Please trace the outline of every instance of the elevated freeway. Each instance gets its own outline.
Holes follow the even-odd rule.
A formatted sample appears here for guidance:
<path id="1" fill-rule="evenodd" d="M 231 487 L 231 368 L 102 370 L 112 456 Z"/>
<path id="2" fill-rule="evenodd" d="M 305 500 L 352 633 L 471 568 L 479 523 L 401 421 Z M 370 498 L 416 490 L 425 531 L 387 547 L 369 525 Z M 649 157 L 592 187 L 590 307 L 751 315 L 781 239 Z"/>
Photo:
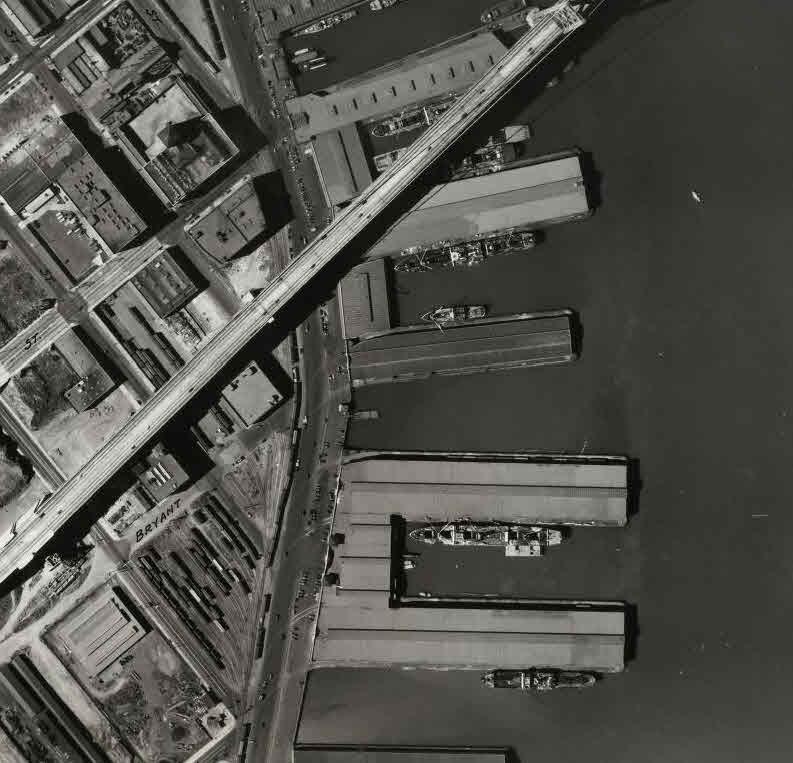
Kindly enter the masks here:
<path id="1" fill-rule="evenodd" d="M 592 6 L 562 0 L 542 14 L 533 26 L 483 77 L 478 83 L 458 99 L 445 115 L 414 142 L 399 162 L 381 176 L 316 239 L 265 289 L 209 340 L 202 350 L 149 399 L 141 409 L 72 477 L 57 490 L 37 511 L 36 517 L 12 537 L 0 551 L 0 580 L 25 567 L 43 547 L 100 489 L 138 451 L 190 401 L 192 397 L 227 365 L 261 329 L 274 322 L 281 311 L 330 264 L 393 202 L 474 124 L 517 85 L 529 70 L 549 55 L 583 24 L 586 19 L 575 8 Z"/>
<path id="2" fill-rule="evenodd" d="M 121 252 L 61 298 L 58 305 L 47 310 L 28 326 L 19 332 L 0 348 L 0 387 L 22 370 L 33 360 L 86 317 L 87 313 L 95 308 L 162 253 L 165 248 L 156 237 L 140 246 Z"/>

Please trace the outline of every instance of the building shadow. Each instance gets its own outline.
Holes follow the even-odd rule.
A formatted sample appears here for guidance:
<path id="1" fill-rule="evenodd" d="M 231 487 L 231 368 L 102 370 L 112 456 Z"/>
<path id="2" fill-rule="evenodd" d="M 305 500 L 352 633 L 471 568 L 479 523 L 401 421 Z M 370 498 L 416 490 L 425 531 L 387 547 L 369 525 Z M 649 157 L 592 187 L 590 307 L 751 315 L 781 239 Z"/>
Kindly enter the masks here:
<path id="1" fill-rule="evenodd" d="M 119 148 L 105 146 L 100 138 L 92 129 L 88 121 L 82 114 L 71 113 L 61 116 L 64 122 L 77 137 L 86 150 L 144 221 L 148 229 L 127 246 L 131 246 L 147 238 L 150 232 L 163 226 L 173 219 L 173 213 L 167 210 L 153 190 L 147 184 Z"/>
<path id="2" fill-rule="evenodd" d="M 626 514 L 629 521 L 639 513 L 640 496 L 642 487 L 642 483 L 640 471 L 640 463 L 638 459 L 629 457 L 628 462 L 627 484 L 628 490 Z"/>
<path id="3" fill-rule="evenodd" d="M 625 663 L 633 662 L 637 657 L 638 651 L 638 643 L 640 632 L 638 614 L 638 605 L 631 603 L 625 603 Z"/>

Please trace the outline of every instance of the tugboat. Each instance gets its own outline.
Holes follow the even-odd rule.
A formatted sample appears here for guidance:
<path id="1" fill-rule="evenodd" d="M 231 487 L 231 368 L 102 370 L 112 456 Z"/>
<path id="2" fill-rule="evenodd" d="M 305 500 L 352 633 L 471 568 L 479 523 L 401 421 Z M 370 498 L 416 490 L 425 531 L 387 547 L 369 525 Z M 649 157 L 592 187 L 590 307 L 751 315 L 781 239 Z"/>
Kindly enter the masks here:
<path id="1" fill-rule="evenodd" d="M 452 105 L 453 99 L 427 106 L 420 107 L 404 111 L 396 116 L 385 119 L 371 126 L 371 136 L 380 138 L 391 137 L 413 130 L 422 128 L 430 125 L 442 116 Z"/>
<path id="2" fill-rule="evenodd" d="M 374 156 L 374 160 L 375 168 L 381 173 L 386 171 L 391 166 L 407 151 L 407 147 L 401 148 Z"/>
<path id="3" fill-rule="evenodd" d="M 294 32 L 294 36 L 304 36 L 321 32 L 326 30 L 351 19 L 357 15 L 357 10 L 350 10 L 338 14 L 326 17 L 304 28 Z"/>
<path id="4" fill-rule="evenodd" d="M 398 272 L 415 272 L 459 269 L 481 265 L 488 257 L 517 253 L 534 247 L 537 242 L 535 232 L 528 230 L 510 229 L 500 233 L 463 242 L 441 241 L 425 246 L 417 246 L 404 249 L 394 260 L 394 270 Z"/>
<path id="5" fill-rule="evenodd" d="M 482 681 L 488 688 L 501 688 L 518 689 L 526 691 L 546 692 L 562 688 L 586 688 L 596 684 L 597 676 L 592 673 L 576 671 L 563 671 L 533 668 L 525 671 L 515 670 L 505 670 L 501 669 L 487 672 L 483 674 Z"/>
<path id="6" fill-rule="evenodd" d="M 439 528 L 429 525 L 415 529 L 409 533 L 409 538 L 423 543 L 462 547 L 503 547 L 507 557 L 538 557 L 543 556 L 548 547 L 561 545 L 562 533 L 560 529 L 541 526 L 490 524 L 476 523 L 469 521 L 449 522 Z"/>
<path id="7" fill-rule="evenodd" d="M 518 153 L 514 143 L 505 143 L 492 143 L 482 148 L 478 149 L 470 155 L 464 158 L 457 166 L 452 168 L 452 179 L 458 179 L 482 175 L 502 170 L 511 163 L 517 161 Z"/>
<path id="8" fill-rule="evenodd" d="M 421 316 L 422 320 L 433 323 L 437 325 L 445 325 L 453 323 L 461 323 L 477 319 L 486 317 L 487 309 L 485 305 L 455 305 L 453 306 L 439 306 Z"/>

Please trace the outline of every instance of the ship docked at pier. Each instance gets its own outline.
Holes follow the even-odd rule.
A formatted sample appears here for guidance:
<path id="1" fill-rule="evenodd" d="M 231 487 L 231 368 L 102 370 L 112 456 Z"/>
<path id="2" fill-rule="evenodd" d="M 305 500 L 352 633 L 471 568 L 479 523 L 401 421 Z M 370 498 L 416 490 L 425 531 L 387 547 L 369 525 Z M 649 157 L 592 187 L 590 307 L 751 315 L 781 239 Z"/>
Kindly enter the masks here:
<path id="1" fill-rule="evenodd" d="M 524 691 L 546 692 L 563 688 L 585 688 L 595 685 L 598 676 L 590 672 L 541 669 L 517 670 L 498 669 L 483 674 L 482 679 L 483 684 L 489 688 L 497 688 L 516 689 Z"/>
<path id="2" fill-rule="evenodd" d="M 326 17 L 304 28 L 294 32 L 294 36 L 304 36 L 321 32 L 336 26 L 355 17 L 359 13 L 355 10 L 350 10 L 341 13 Z"/>
<path id="3" fill-rule="evenodd" d="M 561 529 L 543 526 L 492 524 L 477 523 L 469 521 L 459 521 L 448 523 L 439 527 L 428 525 L 412 530 L 409 534 L 410 539 L 424 543 L 460 547 L 500 547 L 505 549 L 506 557 L 538 557 L 543 555 L 548 547 L 560 545 L 563 538 Z"/>
<path id="4" fill-rule="evenodd" d="M 481 265 L 488 257 L 518 253 L 534 247 L 537 242 L 536 234 L 529 230 L 510 229 L 494 235 L 485 236 L 461 242 L 441 241 L 424 246 L 411 247 L 403 250 L 394 260 L 394 270 L 400 272 L 413 272 L 460 269 Z"/>
<path id="5" fill-rule="evenodd" d="M 484 305 L 454 305 L 450 306 L 439 306 L 429 311 L 421 316 L 422 320 L 441 326 L 442 325 L 462 323 L 483 318 L 487 316 L 487 307 Z"/>
<path id="6" fill-rule="evenodd" d="M 380 138 L 393 137 L 406 132 L 427 127 L 439 119 L 453 104 L 455 98 L 450 98 L 444 101 L 406 110 L 395 116 L 389 117 L 373 124 L 370 129 L 373 137 Z"/>

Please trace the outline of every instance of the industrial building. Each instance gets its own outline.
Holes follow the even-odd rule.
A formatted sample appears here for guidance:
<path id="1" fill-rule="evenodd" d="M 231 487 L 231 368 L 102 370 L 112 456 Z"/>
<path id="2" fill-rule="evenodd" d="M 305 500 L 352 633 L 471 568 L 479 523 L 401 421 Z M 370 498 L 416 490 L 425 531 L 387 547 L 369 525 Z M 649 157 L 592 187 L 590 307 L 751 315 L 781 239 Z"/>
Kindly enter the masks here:
<path id="1" fill-rule="evenodd" d="M 250 253 L 268 234 L 268 222 L 253 180 L 249 175 L 235 184 L 224 194 L 205 209 L 194 219 L 189 221 L 184 229 L 203 252 L 220 264 L 224 264 L 230 260 Z"/>
<path id="2" fill-rule="evenodd" d="M 64 396 L 77 413 L 81 413 L 95 405 L 111 391 L 116 387 L 116 383 L 102 365 L 100 360 L 82 340 L 75 330 L 66 334 L 55 343 L 54 348 L 63 359 L 74 371 L 78 375 L 79 379 L 74 385 L 64 392 Z"/>
<path id="3" fill-rule="evenodd" d="M 46 115 L 44 129 L 29 138 L 25 145 L 17 150 L 8 164 L 17 168 L 4 176 L 0 193 L 7 204 L 21 219 L 21 227 L 26 227 L 75 284 L 111 254 L 120 252 L 145 231 L 146 225 L 118 188 L 63 120 Z"/>
<path id="4" fill-rule="evenodd" d="M 363 745 L 296 744 L 293 753 L 293 763 L 506 763 L 508 750 L 495 748 L 451 748 L 429 747 L 394 747 Z"/>
<path id="5" fill-rule="evenodd" d="M 373 176 L 356 125 L 347 125 L 319 134 L 313 142 L 313 155 L 327 195 L 332 205 L 341 205 L 358 195 L 372 182 Z"/>
<path id="6" fill-rule="evenodd" d="M 104 586 L 96 594 L 70 613 L 55 630 L 56 637 L 60 640 L 66 653 L 71 655 L 90 679 L 99 677 L 147 634 L 149 626 L 138 617 L 120 589 Z"/>
<path id="7" fill-rule="evenodd" d="M 153 98 L 146 106 L 120 127 L 117 133 L 121 144 L 156 193 L 170 206 L 175 206 L 191 192 L 203 183 L 237 153 L 237 148 L 186 82 L 179 79 L 170 84 Z"/>
<path id="8" fill-rule="evenodd" d="M 179 462 L 172 454 L 164 452 L 162 448 L 158 448 L 147 456 L 145 466 L 139 465 L 138 484 L 150 501 L 152 506 L 155 505 L 187 484 L 189 480 L 189 476 Z"/>
<path id="9" fill-rule="evenodd" d="M 363 339 L 350 347 L 350 371 L 354 386 L 395 381 L 408 381 L 426 378 L 432 374 L 447 375 L 571 362 L 575 358 L 571 314 L 568 310 L 535 314 L 524 314 L 479 320 L 475 322 L 447 326 L 441 331 L 434 325 L 409 326 Z"/>
<path id="10" fill-rule="evenodd" d="M 343 316 L 345 337 L 349 339 L 357 338 L 369 333 L 391 329 L 390 288 L 390 265 L 383 259 L 375 259 L 354 268 L 343 278 L 338 287 Z"/>
<path id="11" fill-rule="evenodd" d="M 406 249 L 443 241 L 467 241 L 483 235 L 513 228 L 538 228 L 562 222 L 586 218 L 591 211 L 587 195 L 580 153 L 576 150 L 538 158 L 531 164 L 490 174 L 449 182 L 436 186 L 395 224 L 383 238 L 369 250 L 368 257 L 395 255 Z"/>
<path id="12" fill-rule="evenodd" d="M 622 525 L 626 522 L 627 462 L 619 458 L 584 459 L 557 457 L 511 458 L 482 455 L 475 458 L 443 454 L 407 456 L 380 454 L 349 461 L 342 470 L 342 489 L 332 531 L 336 544 L 332 568 L 337 584 L 324 587 L 312 660 L 314 667 L 409 667 L 475 669 L 536 666 L 615 672 L 623 669 L 625 641 L 625 612 L 620 604 L 576 606 L 498 608 L 466 607 L 452 600 L 411 602 L 401 598 L 403 537 L 398 533 L 401 521 L 444 521 L 464 515 L 473 521 L 525 523 Z"/>
<path id="13" fill-rule="evenodd" d="M 178 248 L 172 248 L 161 255 L 133 277 L 132 281 L 160 318 L 166 318 L 182 308 L 206 287 L 206 282 Z"/>
<path id="14" fill-rule="evenodd" d="M 251 426 L 266 415 L 283 400 L 283 396 L 254 360 L 231 382 L 222 389 L 222 397 L 228 404 L 244 427 Z"/>
<path id="15" fill-rule="evenodd" d="M 463 92 L 480 79 L 484 73 L 506 52 L 506 46 L 493 34 L 489 32 L 469 35 L 451 44 L 446 43 L 330 87 L 320 93 L 314 93 L 292 99 L 287 102 L 287 108 L 296 126 L 295 133 L 298 141 L 306 141 L 320 134 L 358 123 L 366 123 L 393 113 L 412 105 L 439 98 L 451 92 Z"/>
<path id="16" fill-rule="evenodd" d="M 622 458 L 601 459 L 566 457 L 544 457 L 517 459 L 490 457 L 465 458 L 443 454 L 417 455 L 413 457 L 387 456 L 366 458 L 348 463 L 344 468 L 344 509 L 351 517 L 380 518 L 373 524 L 380 524 L 393 514 L 409 522 L 448 521 L 450 517 L 462 516 L 477 521 L 496 521 L 526 524 L 556 524 L 621 526 L 627 523 L 628 479 L 628 463 Z"/>

